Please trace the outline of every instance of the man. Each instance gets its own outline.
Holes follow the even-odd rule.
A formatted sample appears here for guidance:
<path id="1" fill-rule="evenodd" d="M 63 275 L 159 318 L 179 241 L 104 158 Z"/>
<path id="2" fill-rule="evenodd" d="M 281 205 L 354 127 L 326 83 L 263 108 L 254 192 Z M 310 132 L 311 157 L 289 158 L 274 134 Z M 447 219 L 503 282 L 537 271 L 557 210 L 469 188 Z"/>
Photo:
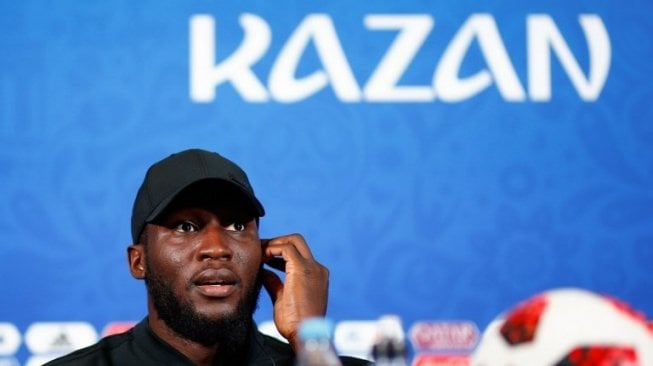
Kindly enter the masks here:
<path id="1" fill-rule="evenodd" d="M 96 344 L 53 361 L 49 365 L 292 365 L 299 346 L 298 327 L 303 318 L 325 315 L 328 289 L 328 270 L 314 259 L 305 240 L 297 234 L 268 239 L 258 239 L 258 219 L 265 214 L 263 207 L 256 197 L 245 173 L 234 163 L 215 153 L 192 148 L 172 155 L 150 167 L 136 196 L 132 216 L 132 236 L 135 243 L 128 248 L 129 269 L 133 277 L 146 281 L 148 316 L 128 332 L 104 338 Z M 262 285 L 266 288 L 273 302 L 274 322 L 280 334 L 288 340 L 288 344 L 258 332 L 252 318 Z M 285 281 L 268 269 L 263 268 L 264 263 L 285 273 Z M 342 357 L 343 364 L 365 364 L 364 361 Z"/>

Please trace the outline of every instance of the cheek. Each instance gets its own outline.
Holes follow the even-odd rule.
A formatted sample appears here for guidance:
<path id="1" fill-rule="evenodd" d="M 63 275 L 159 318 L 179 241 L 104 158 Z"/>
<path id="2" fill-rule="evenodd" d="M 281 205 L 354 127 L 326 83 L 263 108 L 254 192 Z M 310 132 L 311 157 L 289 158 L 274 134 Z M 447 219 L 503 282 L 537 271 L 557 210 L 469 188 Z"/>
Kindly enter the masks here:
<path id="1" fill-rule="evenodd" d="M 247 269 L 255 269 L 261 266 L 263 255 L 263 249 L 257 233 L 255 232 L 251 232 L 237 238 L 234 238 L 232 250 L 234 250 L 233 259 L 236 264 Z"/>
<path id="2" fill-rule="evenodd" d="M 234 262 L 240 266 L 248 270 L 254 270 L 261 266 L 262 260 L 262 249 L 258 246 L 253 246 L 249 248 L 239 251 L 234 254 Z"/>
<path id="3" fill-rule="evenodd" d="M 155 253 L 157 261 L 164 267 L 171 267 L 178 268 L 182 267 L 185 260 L 186 260 L 187 254 L 181 251 L 173 250 L 170 248 L 161 248 Z"/>
<path id="4" fill-rule="evenodd" d="M 170 251 L 163 251 L 159 250 L 150 254 L 148 257 L 148 270 L 151 275 L 155 275 L 175 287 L 180 286 L 185 286 L 184 280 L 187 276 L 184 272 L 187 267 L 183 264 L 187 262 L 183 253 L 181 253 Z"/>
<path id="5" fill-rule="evenodd" d="M 176 249 L 174 248 L 179 248 L 188 247 L 188 245 L 180 246 L 170 234 L 164 229 L 153 230 L 149 234 L 151 238 L 149 245 L 151 260 L 156 266 L 159 271 L 165 269 L 169 272 L 178 271 L 187 260 L 189 254 L 184 251 Z"/>
<path id="6" fill-rule="evenodd" d="M 182 269 L 187 261 L 186 257 L 188 257 L 188 255 L 184 253 L 178 252 L 173 252 L 168 255 L 168 259 L 172 267 L 173 267 L 178 271 Z"/>

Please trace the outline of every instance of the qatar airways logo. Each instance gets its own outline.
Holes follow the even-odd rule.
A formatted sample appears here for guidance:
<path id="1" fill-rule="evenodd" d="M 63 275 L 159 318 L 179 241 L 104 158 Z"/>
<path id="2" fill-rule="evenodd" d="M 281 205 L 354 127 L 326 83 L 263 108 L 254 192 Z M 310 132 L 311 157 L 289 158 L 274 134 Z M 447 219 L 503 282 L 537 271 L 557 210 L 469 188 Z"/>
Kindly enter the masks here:
<path id="1" fill-rule="evenodd" d="M 360 81 L 353 72 L 332 19 L 328 14 L 308 14 L 298 25 L 281 47 L 267 75 L 257 75 L 252 68 L 268 52 L 273 32 L 265 19 L 253 14 L 245 13 L 240 16 L 239 22 L 244 31 L 244 36 L 238 48 L 218 63 L 216 59 L 216 48 L 220 43 L 215 31 L 215 18 L 210 15 L 196 15 L 190 18 L 190 97 L 194 102 L 209 103 L 218 99 L 216 92 L 222 84 L 230 84 L 246 102 L 266 102 L 295 103 L 306 99 L 326 88 L 331 88 L 338 100 L 348 103 L 375 102 L 460 102 L 470 99 L 489 88 L 495 88 L 506 102 L 548 102 L 552 97 L 551 64 L 558 61 L 581 100 L 591 102 L 599 98 L 609 73 L 611 58 L 611 45 L 609 35 L 601 18 L 594 14 L 578 15 L 578 25 L 583 32 L 586 45 L 579 50 L 571 48 L 553 19 L 548 14 L 531 14 L 526 17 L 524 39 L 526 46 L 526 80 L 520 80 L 514 68 L 495 20 L 491 14 L 472 14 L 462 25 L 447 45 L 439 60 L 434 60 L 433 76 L 419 85 L 403 85 L 399 83 L 434 27 L 433 16 L 425 14 L 371 14 L 363 17 L 362 24 L 370 32 L 391 31 L 396 33 L 381 59 L 367 61 L 375 63 L 374 70 L 368 80 Z M 474 41 L 478 44 L 485 66 L 472 75 L 460 77 L 461 66 Z M 297 79 L 296 71 L 307 48 L 311 43 L 315 48 L 321 66 L 309 75 Z M 578 58 L 581 51 L 588 61 L 586 72 L 579 65 Z"/>

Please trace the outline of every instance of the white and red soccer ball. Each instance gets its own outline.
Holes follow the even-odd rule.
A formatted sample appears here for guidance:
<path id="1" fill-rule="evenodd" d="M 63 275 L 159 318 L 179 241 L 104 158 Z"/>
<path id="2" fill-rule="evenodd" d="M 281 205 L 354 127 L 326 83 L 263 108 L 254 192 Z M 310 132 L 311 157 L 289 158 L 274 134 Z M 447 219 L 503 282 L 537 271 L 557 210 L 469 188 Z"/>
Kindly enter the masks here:
<path id="1" fill-rule="evenodd" d="M 553 290 L 539 294 L 523 302 L 507 313 L 500 316 L 491 323 L 484 332 L 471 360 L 471 366 L 653 366 L 653 328 L 646 323 L 644 315 L 633 310 L 622 301 L 585 290 L 571 288 Z"/>

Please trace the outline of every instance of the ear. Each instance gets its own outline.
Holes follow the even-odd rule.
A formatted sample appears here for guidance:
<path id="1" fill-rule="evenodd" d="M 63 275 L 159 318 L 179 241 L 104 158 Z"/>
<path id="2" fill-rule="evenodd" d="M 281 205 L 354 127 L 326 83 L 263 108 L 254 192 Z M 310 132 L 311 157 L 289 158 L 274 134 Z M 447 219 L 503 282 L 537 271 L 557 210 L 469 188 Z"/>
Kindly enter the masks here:
<path id="1" fill-rule="evenodd" d="M 133 277 L 137 279 L 144 279 L 146 273 L 145 262 L 145 249 L 143 244 L 135 244 L 128 247 L 127 250 L 128 259 L 130 272 Z"/>

